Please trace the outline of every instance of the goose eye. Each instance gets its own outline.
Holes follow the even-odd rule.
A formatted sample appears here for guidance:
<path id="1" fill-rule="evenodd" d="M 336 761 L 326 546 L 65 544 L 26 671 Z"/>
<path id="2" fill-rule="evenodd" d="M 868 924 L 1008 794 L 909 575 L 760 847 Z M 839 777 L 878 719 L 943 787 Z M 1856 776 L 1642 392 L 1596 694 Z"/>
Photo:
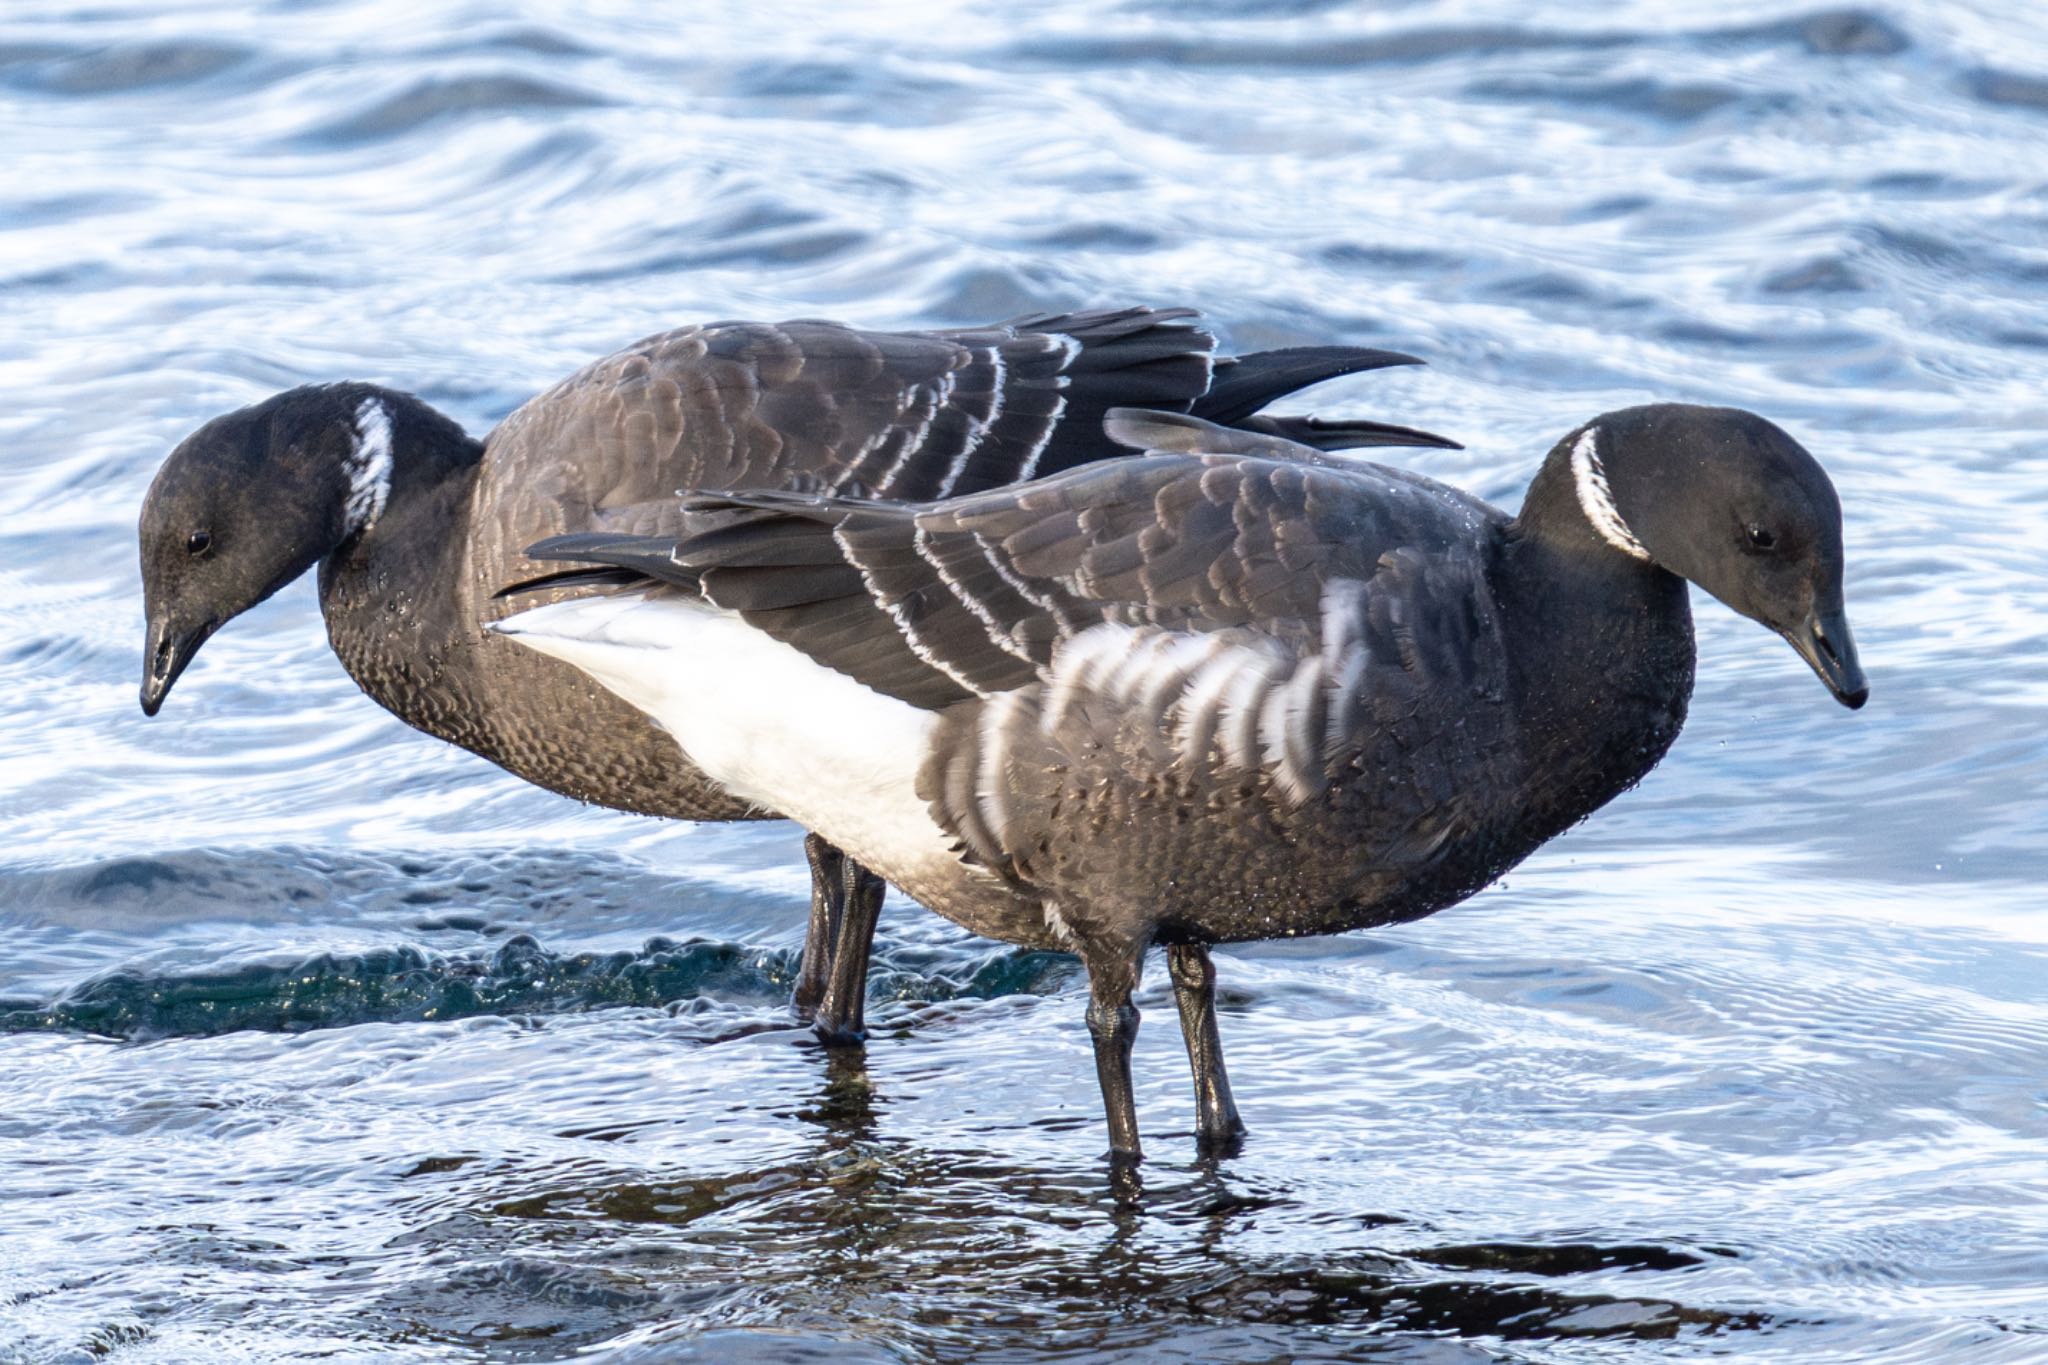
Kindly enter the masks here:
<path id="1" fill-rule="evenodd" d="M 203 530 L 199 530 L 190 534 L 187 541 L 187 552 L 195 556 L 204 554 L 210 549 L 212 542 L 210 532 Z"/>
<path id="2" fill-rule="evenodd" d="M 1759 525 L 1752 524 L 1746 527 L 1746 537 L 1751 548 L 1761 551 L 1768 551 L 1775 547 L 1776 539 L 1773 533 Z"/>

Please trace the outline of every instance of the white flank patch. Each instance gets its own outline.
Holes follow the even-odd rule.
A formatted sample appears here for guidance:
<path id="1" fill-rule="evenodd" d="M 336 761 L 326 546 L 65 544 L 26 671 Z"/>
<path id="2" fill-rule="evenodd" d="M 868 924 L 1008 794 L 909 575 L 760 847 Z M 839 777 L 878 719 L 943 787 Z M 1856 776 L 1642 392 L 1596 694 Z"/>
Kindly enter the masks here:
<path id="1" fill-rule="evenodd" d="M 1216 772 L 1264 772 L 1281 801 L 1298 807 L 1325 787 L 1329 765 L 1357 741 L 1371 660 L 1364 635 L 1371 590 L 1361 582 L 1336 579 L 1323 591 L 1320 651 L 1300 653 L 1273 640 L 1238 632 L 1209 634 L 1104 623 L 1066 641 L 1054 655 L 1039 724 L 1051 736 L 1078 710 L 1096 727 L 1133 714 L 1168 738 L 1173 766 Z M 1007 810 L 985 798 L 982 812 L 991 821 L 1008 816 Z"/>
<path id="2" fill-rule="evenodd" d="M 1104 671 L 1098 671 L 1095 680 L 1095 690 L 1121 704 L 1128 705 L 1149 680 L 1163 673 L 1161 655 L 1171 647 L 1171 638 L 1162 632 L 1133 632 L 1125 644 L 1125 652 L 1120 660 L 1113 660 Z"/>
<path id="3" fill-rule="evenodd" d="M 941 830 L 915 789 L 916 775 L 929 750 L 937 716 L 874 691 L 745 624 L 739 616 L 670 597 L 630 594 L 565 600 L 516 614 L 492 626 L 521 644 L 575 666 L 662 725 L 705 773 L 741 800 L 781 813 L 839 846 L 859 851 L 860 859 L 890 881 L 899 883 L 929 868 L 958 868 L 952 838 Z"/>
<path id="4" fill-rule="evenodd" d="M 999 695 L 984 707 L 979 718 L 979 759 L 976 777 L 976 800 L 984 824 L 999 846 L 1008 848 L 1012 826 L 1011 793 L 1008 771 L 1009 741 L 1016 710 L 1023 704 L 1023 693 L 1008 692 Z"/>
<path id="5" fill-rule="evenodd" d="M 1326 760 L 1335 758 L 1351 740 L 1356 722 L 1354 714 L 1370 664 L 1370 653 L 1363 634 L 1370 605 L 1369 591 L 1363 582 L 1338 578 L 1327 585 L 1322 596 L 1323 630 L 1320 669 L 1327 685 L 1322 753 Z"/>
<path id="6" fill-rule="evenodd" d="M 1322 774 L 1318 761 L 1323 757 L 1323 735 L 1310 733 L 1315 694 L 1328 688 L 1330 681 L 1325 671 L 1329 661 L 1319 656 L 1304 660 L 1286 685 L 1275 688 L 1262 719 L 1262 737 L 1266 766 L 1274 773 L 1289 799 L 1297 804 L 1307 800 L 1319 784 Z"/>
<path id="7" fill-rule="evenodd" d="M 393 464 L 391 419 L 389 411 L 380 399 L 371 397 L 363 400 L 355 414 L 356 438 L 344 465 L 349 485 L 344 507 L 345 523 L 350 534 L 368 530 L 382 514 L 389 496 Z"/>
<path id="8" fill-rule="evenodd" d="M 1589 427 L 1573 447 L 1571 461 L 1577 495 L 1583 511 L 1598 533 L 1613 547 L 1637 559 L 1648 562 L 1651 556 L 1626 525 L 1617 508 L 1597 449 L 1597 428 Z"/>
<path id="9" fill-rule="evenodd" d="M 1136 637 L 1136 630 L 1114 623 L 1106 623 L 1089 628 L 1063 643 L 1052 660 L 1052 684 L 1041 711 L 1041 731 L 1050 736 L 1063 720 L 1067 710 L 1080 695 L 1094 692 L 1103 670 L 1116 668 Z"/>
<path id="10" fill-rule="evenodd" d="M 1335 758 L 1353 738 L 1356 722 L 1353 711 L 1359 701 L 1370 663 L 1370 656 L 1365 644 L 1359 643 L 1347 647 L 1337 656 L 1324 655 L 1322 663 L 1329 689 L 1322 751 L 1326 760 Z"/>
<path id="11" fill-rule="evenodd" d="M 1140 680 L 1142 689 L 1128 695 L 1127 700 L 1145 714 L 1163 717 L 1171 702 L 1210 661 L 1229 646 L 1214 635 L 1193 635 L 1176 632 L 1165 637 L 1168 642 L 1163 654 Z"/>
<path id="12" fill-rule="evenodd" d="M 1250 649 L 1232 651 L 1236 667 L 1221 696 L 1216 731 L 1221 753 L 1225 762 L 1236 768 L 1254 770 L 1259 766 L 1258 725 L 1268 691 L 1284 668 L 1279 660 Z"/>

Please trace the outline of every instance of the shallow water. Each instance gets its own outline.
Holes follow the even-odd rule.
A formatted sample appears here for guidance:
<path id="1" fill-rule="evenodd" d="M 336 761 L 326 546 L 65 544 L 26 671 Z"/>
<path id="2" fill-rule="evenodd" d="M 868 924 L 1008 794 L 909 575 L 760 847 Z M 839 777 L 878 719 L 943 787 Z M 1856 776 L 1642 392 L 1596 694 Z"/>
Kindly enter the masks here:
<path id="1" fill-rule="evenodd" d="M 14 6 L 0 22 L 0 792 L 0 1360 L 1238 1361 L 2048 1361 L 2048 831 L 2048 661 L 2041 534 L 2048 482 L 2048 21 L 1990 0 L 1829 9 L 1760 4 L 1186 3 L 705 4 L 691 5 L 334 4 Z M 1111 1206 L 1075 965 L 982 942 L 895 900 L 882 924 L 865 1062 L 825 1054 L 786 1020 L 806 879 L 788 826 L 673 826 L 575 807 L 403 728 L 359 695 L 326 648 L 305 582 L 214 639 L 154 722 L 135 708 L 142 639 L 132 521 L 154 466 L 201 419 L 297 382 L 358 376 L 414 389 L 479 430 L 592 355 L 689 319 L 826 315 L 877 325 L 959 325 L 1047 307 L 1197 302 L 1237 348 L 1340 339 L 1422 352 L 1433 367 L 1333 384 L 1314 405 L 1437 428 L 1469 443 L 1413 462 L 1510 504 L 1549 442 L 1592 413 L 1654 397 L 1748 405 L 1788 425 L 1831 469 L 1849 510 L 1850 602 L 1875 698 L 1846 714 L 1777 640 L 1705 603 L 1693 721 L 1650 780 L 1465 906 L 1396 931 L 1220 952 L 1226 1045 L 1253 1139 L 1238 1159 L 1197 1163 L 1184 1062 L 1156 964 L 1137 1063 L 1151 1197 L 1135 1214 Z"/>

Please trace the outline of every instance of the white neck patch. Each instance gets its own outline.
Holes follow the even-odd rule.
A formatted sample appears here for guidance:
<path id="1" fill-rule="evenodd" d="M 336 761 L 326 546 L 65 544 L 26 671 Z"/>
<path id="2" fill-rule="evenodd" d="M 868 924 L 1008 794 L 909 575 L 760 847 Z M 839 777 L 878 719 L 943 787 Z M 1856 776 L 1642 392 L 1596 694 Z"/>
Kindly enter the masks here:
<path id="1" fill-rule="evenodd" d="M 355 414 L 356 439 L 343 464 L 349 483 L 344 512 L 348 532 L 352 534 L 370 529 L 384 510 L 389 494 L 393 467 L 391 416 L 384 403 L 375 396 L 363 400 Z"/>
<path id="2" fill-rule="evenodd" d="M 1575 444 L 1571 454 L 1571 463 L 1578 500 L 1584 513 L 1595 529 L 1608 544 L 1634 558 L 1647 562 L 1651 561 L 1651 556 L 1625 523 L 1616 506 L 1598 451 L 1597 428 L 1589 427 Z"/>

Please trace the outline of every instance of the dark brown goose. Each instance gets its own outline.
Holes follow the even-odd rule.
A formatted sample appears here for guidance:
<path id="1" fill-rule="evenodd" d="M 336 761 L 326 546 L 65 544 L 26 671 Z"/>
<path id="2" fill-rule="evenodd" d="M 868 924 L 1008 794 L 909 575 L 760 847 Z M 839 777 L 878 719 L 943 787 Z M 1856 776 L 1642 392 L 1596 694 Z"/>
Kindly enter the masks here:
<path id="1" fill-rule="evenodd" d="M 1451 443 L 1383 424 L 1255 416 L 1269 400 L 1324 379 L 1413 359 L 1355 347 L 1315 347 L 1219 358 L 1189 309 L 1132 309 L 1025 318 L 985 329 L 897 334 L 865 332 L 829 322 L 718 323 L 655 335 L 586 368 L 519 408 L 481 442 L 413 396 L 357 382 L 299 388 L 206 423 L 171 454 L 149 492 L 139 521 L 148 640 L 141 705 L 151 715 L 210 634 L 316 564 L 330 641 L 349 673 L 373 699 L 413 726 L 469 749 L 540 785 L 578 799 L 645 814 L 698 819 L 766 818 L 773 810 L 710 779 L 656 725 L 571 668 L 511 645 L 483 628 L 505 609 L 492 594 L 539 571 L 521 552 L 533 540 L 567 531 L 654 532 L 670 524 L 674 494 L 683 489 L 790 489 L 922 499 L 982 490 L 1119 452 L 1101 433 L 1104 410 L 1119 402 L 1161 405 L 1325 445 Z M 859 1037 L 868 945 L 882 884 L 813 838 L 816 892 L 798 1000 L 830 1040 Z M 848 944 L 827 980 L 825 939 Z"/>
<path id="2" fill-rule="evenodd" d="M 1687 580 L 1784 636 L 1847 707 L 1868 696 L 1843 612 L 1841 516 L 1834 488 L 1812 457 L 1778 427 L 1741 410 L 1662 405 L 1609 413 L 1568 434 L 1545 459 L 1517 518 L 1428 479 L 1190 420 L 1119 413 L 1111 428 L 1153 453 L 973 496 L 907 505 L 788 495 L 701 497 L 685 503 L 678 533 L 652 537 L 571 536 L 534 547 L 534 556 L 614 566 L 612 595 L 540 606 L 497 625 L 535 650 L 573 663 L 670 729 L 727 790 L 784 810 L 932 908 L 983 935 L 1081 955 L 1114 1159 L 1126 1170 L 1141 1153 L 1128 1071 L 1140 964 L 1149 945 L 1165 944 L 1197 1082 L 1200 1137 L 1227 1145 L 1242 1131 L 1219 1056 L 1206 943 L 1340 932 L 1412 919 L 1460 901 L 1646 775 L 1680 732 L 1695 672 Z"/>

